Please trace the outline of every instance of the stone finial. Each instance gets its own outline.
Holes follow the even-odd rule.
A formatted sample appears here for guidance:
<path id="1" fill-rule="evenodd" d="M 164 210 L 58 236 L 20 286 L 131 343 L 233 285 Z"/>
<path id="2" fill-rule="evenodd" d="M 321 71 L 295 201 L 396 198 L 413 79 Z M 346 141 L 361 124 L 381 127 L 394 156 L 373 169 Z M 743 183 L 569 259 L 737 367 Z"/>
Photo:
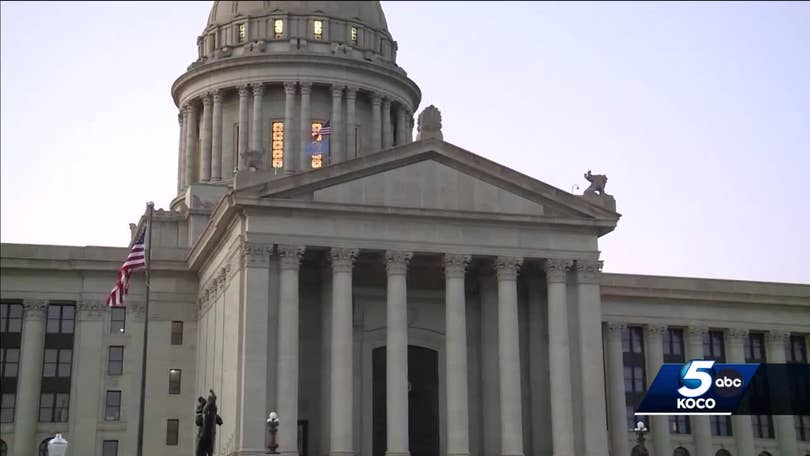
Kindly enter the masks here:
<path id="1" fill-rule="evenodd" d="M 442 125 L 441 113 L 434 105 L 430 105 L 422 111 L 422 112 L 418 117 L 418 129 L 417 140 L 421 140 L 425 139 L 434 138 L 442 140 L 443 136 L 441 129 Z"/>

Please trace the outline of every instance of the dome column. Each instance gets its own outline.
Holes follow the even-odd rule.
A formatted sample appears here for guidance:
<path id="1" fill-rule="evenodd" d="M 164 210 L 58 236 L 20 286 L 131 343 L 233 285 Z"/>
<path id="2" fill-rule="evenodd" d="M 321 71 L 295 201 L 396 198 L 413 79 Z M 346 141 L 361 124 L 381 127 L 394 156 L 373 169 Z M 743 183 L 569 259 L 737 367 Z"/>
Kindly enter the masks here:
<path id="1" fill-rule="evenodd" d="M 185 165 L 184 169 L 185 175 L 185 183 L 186 187 L 190 186 L 194 181 L 194 155 L 196 150 L 195 125 L 197 121 L 197 111 L 192 101 L 185 106 L 185 116 L 184 123 L 186 135 L 185 146 Z"/>
<path id="2" fill-rule="evenodd" d="M 400 145 L 408 143 L 408 138 L 409 134 L 407 130 L 407 125 L 410 123 L 407 121 L 408 113 L 404 106 L 400 106 L 397 112 L 397 116 L 396 120 L 397 124 L 397 132 L 396 145 Z"/>
<path id="3" fill-rule="evenodd" d="M 250 151 L 262 151 L 262 109 L 263 91 L 264 89 L 261 83 L 252 84 L 253 94 L 253 114 L 251 134 L 250 145 L 251 143 Z"/>
<path id="4" fill-rule="evenodd" d="M 222 178 L 222 95 L 219 90 L 215 90 L 212 95 L 213 103 L 212 134 L 212 150 L 211 181 L 220 181 Z"/>
<path id="5" fill-rule="evenodd" d="M 248 136 L 248 103 L 249 89 L 247 85 L 238 86 L 239 100 L 238 125 L 238 138 L 237 157 L 234 159 L 238 162 L 237 169 L 246 169 L 246 165 L 244 161 L 244 154 L 247 150 Z"/>
<path id="6" fill-rule="evenodd" d="M 300 83 L 301 99 L 301 110 L 300 139 L 299 162 L 299 170 L 303 172 L 308 170 L 310 166 L 307 159 L 309 158 L 306 153 L 306 146 L 311 140 L 311 109 L 310 105 L 311 95 L 311 83 L 307 82 Z"/>
<path id="7" fill-rule="evenodd" d="M 185 125 L 184 121 L 185 111 L 181 108 L 178 114 L 179 130 L 179 138 L 178 163 L 177 190 L 178 194 L 185 189 L 185 176 L 184 172 L 185 162 L 184 151 Z"/>
<path id="8" fill-rule="evenodd" d="M 381 96 L 375 93 L 371 95 L 372 113 L 372 143 L 370 149 L 372 153 L 382 149 L 381 124 Z"/>
<path id="9" fill-rule="evenodd" d="M 295 172 L 297 158 L 294 153 L 293 140 L 294 109 L 296 90 L 296 82 L 286 82 L 283 84 L 285 93 L 284 141 L 283 142 L 283 158 L 282 165 L 285 174 L 291 174 Z"/>
<path id="10" fill-rule="evenodd" d="M 204 182 L 209 182 L 211 175 L 211 133 L 212 121 L 211 98 L 207 93 L 203 98 L 203 107 L 201 137 L 201 159 L 200 180 Z"/>
<path id="11" fill-rule="evenodd" d="M 382 127 L 383 143 L 382 148 L 385 149 L 392 147 L 393 143 L 393 134 L 391 126 L 391 99 L 384 99 L 382 106 Z"/>
<path id="12" fill-rule="evenodd" d="M 332 130 L 330 141 L 330 162 L 334 164 L 345 161 L 345 157 L 342 140 L 343 140 L 342 107 L 343 86 L 332 85 L 332 118 L 330 123 Z"/>
<path id="13" fill-rule="evenodd" d="M 357 140 L 355 132 L 356 126 L 356 99 L 357 89 L 352 87 L 347 87 L 346 92 L 346 115 L 347 115 L 345 132 L 346 132 L 346 154 L 347 159 L 355 158 L 355 154 L 357 149 Z"/>

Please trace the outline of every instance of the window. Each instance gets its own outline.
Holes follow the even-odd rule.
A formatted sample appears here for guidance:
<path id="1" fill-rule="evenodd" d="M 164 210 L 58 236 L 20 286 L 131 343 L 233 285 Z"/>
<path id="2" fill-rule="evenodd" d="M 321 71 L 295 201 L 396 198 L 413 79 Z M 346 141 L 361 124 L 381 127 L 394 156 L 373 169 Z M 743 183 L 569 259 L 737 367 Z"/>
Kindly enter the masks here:
<path id="1" fill-rule="evenodd" d="M 732 436 L 731 420 L 731 416 L 710 416 L 710 419 L 712 435 L 717 436 Z"/>
<path id="2" fill-rule="evenodd" d="M 720 363 L 725 363 L 725 354 L 723 332 L 721 331 L 708 331 L 703 338 L 703 343 L 704 359 L 710 359 Z"/>
<path id="3" fill-rule="evenodd" d="M 166 429 L 166 445 L 170 445 L 173 446 L 178 445 L 179 429 L 179 419 L 168 419 Z"/>
<path id="4" fill-rule="evenodd" d="M 50 303 L 47 308 L 47 316 L 46 333 L 51 334 L 72 334 L 74 329 L 75 306 L 72 304 L 56 304 Z"/>
<path id="5" fill-rule="evenodd" d="M 801 441 L 810 441 L 810 416 L 806 415 L 802 416 L 796 414 L 794 417 L 797 439 Z"/>
<path id="6" fill-rule="evenodd" d="M 16 401 L 16 393 L 9 393 L 3 392 L 0 396 L 0 423 L 11 423 L 14 421 L 14 417 Z"/>
<path id="7" fill-rule="evenodd" d="M 108 375 L 113 376 L 118 376 L 122 375 L 123 368 L 124 346 L 110 346 L 108 350 Z"/>
<path id="8" fill-rule="evenodd" d="M 312 141 L 320 143 L 323 139 L 323 135 L 317 134 L 323 126 L 323 123 L 319 121 L 311 122 Z M 321 168 L 323 165 L 323 153 L 314 154 L 314 152 L 311 157 L 311 167 L 314 169 Z"/>
<path id="9" fill-rule="evenodd" d="M 183 345 L 183 321 L 172 321 L 171 330 L 171 345 Z"/>
<path id="10" fill-rule="evenodd" d="M 637 421 L 644 421 L 646 425 L 649 425 L 646 417 L 637 417 L 633 414 L 641 401 L 646 391 L 646 381 L 644 369 L 645 365 L 644 357 L 643 328 L 639 326 L 628 326 L 623 330 L 622 337 L 625 392 L 627 415 L 627 425 L 629 429 L 634 428 Z"/>
<path id="11" fill-rule="evenodd" d="M 350 34 L 351 42 L 354 46 L 358 44 L 358 28 L 354 26 L 351 26 Z"/>
<path id="12" fill-rule="evenodd" d="M 772 417 L 769 415 L 753 415 L 751 418 L 754 437 L 764 439 L 774 439 L 774 427 Z"/>
<path id="13" fill-rule="evenodd" d="M 121 334 L 125 332 L 126 322 L 126 307 L 112 307 L 110 313 L 110 334 Z"/>
<path id="14" fill-rule="evenodd" d="M 663 335 L 664 363 L 685 363 L 683 330 L 678 328 L 668 328 Z"/>
<path id="15" fill-rule="evenodd" d="M 247 24 L 243 23 L 237 26 L 237 39 L 239 43 L 243 43 L 243 42 L 247 41 Z"/>
<path id="16" fill-rule="evenodd" d="M 0 303 L 0 333 L 6 334 L 7 333 L 21 333 L 22 327 L 22 318 L 23 308 L 22 304 L 14 303 Z"/>
<path id="17" fill-rule="evenodd" d="M 323 38 L 323 21 L 321 20 L 314 20 L 313 23 L 313 31 L 315 39 L 320 40 Z"/>
<path id="18" fill-rule="evenodd" d="M 2 348 L 0 351 L 0 377 L 7 378 L 15 378 L 18 376 L 19 358 L 19 348 Z"/>
<path id="19" fill-rule="evenodd" d="M 284 27 L 284 23 L 282 19 L 275 19 L 273 23 L 274 31 L 274 38 L 277 39 L 282 38 L 283 36 Z"/>
<path id="20" fill-rule="evenodd" d="M 14 419 L 16 399 L 17 384 L 19 371 L 23 307 L 20 303 L 0 302 L 0 393 L 0 423 L 12 423 Z"/>
<path id="21" fill-rule="evenodd" d="M 682 415 L 677 416 L 670 416 L 669 419 L 670 428 L 670 432 L 676 434 L 690 434 L 691 432 L 689 417 Z"/>
<path id="22" fill-rule="evenodd" d="M 169 394 L 180 394 L 181 390 L 181 370 L 177 369 L 169 369 Z"/>
<path id="23" fill-rule="evenodd" d="M 40 398 L 39 421 L 42 422 L 68 422 L 69 402 L 69 394 L 63 393 L 42 393 Z"/>
<path id="24" fill-rule="evenodd" d="M 233 129 L 233 134 L 232 143 L 233 147 L 232 154 L 233 157 L 238 157 L 239 145 L 239 127 L 238 122 L 234 122 Z M 238 165 L 239 159 L 234 159 L 233 162 L 234 169 L 231 171 L 235 174 L 238 169 Z"/>
<path id="25" fill-rule="evenodd" d="M 791 335 L 789 341 L 788 345 L 786 348 L 786 363 L 807 363 L 807 354 L 805 337 L 801 335 Z"/>
<path id="26" fill-rule="evenodd" d="M 280 121 L 273 121 L 271 126 L 272 134 L 271 140 L 272 148 L 272 166 L 275 170 L 283 167 L 284 145 L 284 122 Z"/>
<path id="27" fill-rule="evenodd" d="M 120 419 L 121 395 L 121 391 L 111 390 L 106 392 L 105 413 L 105 421 L 119 421 Z"/>
<path id="28" fill-rule="evenodd" d="M 745 363 L 765 363 L 766 359 L 764 334 L 760 333 L 750 333 L 744 340 Z M 754 437 L 759 438 L 774 438 L 773 421 L 771 416 L 765 415 L 756 415 L 751 417 L 752 426 Z M 757 384 L 757 392 L 760 394 L 766 394 L 764 390 L 768 389 L 766 384 Z"/>
<path id="29" fill-rule="evenodd" d="M 751 333 L 744 339 L 745 363 L 762 363 L 766 362 L 764 334 L 760 333 Z"/>
<path id="30" fill-rule="evenodd" d="M 104 440 L 102 447 L 102 456 L 118 456 L 118 440 Z"/>
<path id="31" fill-rule="evenodd" d="M 72 349 L 45 349 L 43 361 L 43 378 L 68 378 L 71 376 L 72 360 Z"/>

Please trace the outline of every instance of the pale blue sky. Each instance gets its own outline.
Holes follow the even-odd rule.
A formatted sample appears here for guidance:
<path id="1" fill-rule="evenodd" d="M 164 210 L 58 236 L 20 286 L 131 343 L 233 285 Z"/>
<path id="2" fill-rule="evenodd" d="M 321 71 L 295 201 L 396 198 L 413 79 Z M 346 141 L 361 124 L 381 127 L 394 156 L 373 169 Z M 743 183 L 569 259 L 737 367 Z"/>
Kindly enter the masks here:
<path id="1" fill-rule="evenodd" d="M 622 217 L 616 230 L 600 240 L 606 271 L 616 272 L 810 283 L 810 45 L 810 3 L 765 3 L 429 3 L 383 2 L 390 30 L 399 44 L 399 63 L 423 89 L 422 107 L 433 103 L 443 112 L 445 140 L 565 190 L 586 184 L 581 175 L 588 169 L 609 175 L 607 191 L 615 196 Z M 93 3 L 2 2 L 1 218 L 1 242 L 84 245 L 126 245 L 129 222 L 137 221 L 148 199 L 165 208 L 175 194 L 178 139 L 177 110 L 170 97 L 170 85 L 196 57 L 196 37 L 204 27 L 211 2 Z"/>

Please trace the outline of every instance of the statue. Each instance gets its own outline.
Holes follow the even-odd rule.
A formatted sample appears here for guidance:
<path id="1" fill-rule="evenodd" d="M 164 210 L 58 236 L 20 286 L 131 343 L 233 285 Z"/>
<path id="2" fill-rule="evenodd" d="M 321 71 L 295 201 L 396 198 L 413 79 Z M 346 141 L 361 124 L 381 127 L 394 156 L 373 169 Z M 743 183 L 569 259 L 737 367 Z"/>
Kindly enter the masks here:
<path id="1" fill-rule="evenodd" d="M 418 129 L 417 140 L 421 140 L 430 138 L 443 139 L 443 135 L 441 130 L 442 124 L 441 113 L 434 105 L 430 105 L 422 111 L 422 112 L 418 117 Z"/>
<path id="2" fill-rule="evenodd" d="M 198 402 L 196 412 L 195 423 L 198 428 L 196 452 L 196 456 L 213 456 L 216 429 L 215 425 L 222 425 L 223 421 L 217 412 L 216 397 L 213 390 L 209 390 L 209 394 L 208 398 L 198 397 Z"/>
<path id="3" fill-rule="evenodd" d="M 605 190 L 605 186 L 608 179 L 605 175 L 597 174 L 592 174 L 590 169 L 584 176 L 584 178 L 590 182 L 590 186 L 584 191 L 584 195 L 606 195 Z"/>

